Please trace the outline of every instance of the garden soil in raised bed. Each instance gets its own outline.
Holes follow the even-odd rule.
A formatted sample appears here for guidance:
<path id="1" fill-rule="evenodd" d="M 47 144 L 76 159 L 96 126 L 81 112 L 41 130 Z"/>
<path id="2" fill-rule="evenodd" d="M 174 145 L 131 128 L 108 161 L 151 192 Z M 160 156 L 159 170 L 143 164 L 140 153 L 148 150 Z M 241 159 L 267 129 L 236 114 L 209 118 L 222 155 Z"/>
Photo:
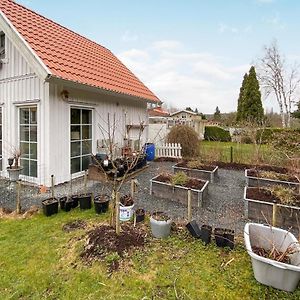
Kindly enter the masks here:
<path id="1" fill-rule="evenodd" d="M 258 169 L 249 169 L 247 173 L 248 176 L 253 177 L 261 178 L 271 180 L 285 181 L 290 182 L 298 183 L 300 181 L 294 176 L 290 176 L 286 179 L 264 177 L 261 176 L 261 171 L 274 172 L 279 174 L 288 174 L 286 173 L 279 173 L 275 171 L 271 170 L 267 170 L 260 168 Z"/>
<path id="2" fill-rule="evenodd" d="M 202 167 L 196 168 L 191 168 L 188 166 L 188 162 L 186 161 L 185 161 L 178 163 L 176 166 L 176 167 L 187 168 L 195 170 L 203 170 L 208 171 L 212 171 L 217 167 L 214 165 L 210 165 L 204 164 L 200 166 Z"/>

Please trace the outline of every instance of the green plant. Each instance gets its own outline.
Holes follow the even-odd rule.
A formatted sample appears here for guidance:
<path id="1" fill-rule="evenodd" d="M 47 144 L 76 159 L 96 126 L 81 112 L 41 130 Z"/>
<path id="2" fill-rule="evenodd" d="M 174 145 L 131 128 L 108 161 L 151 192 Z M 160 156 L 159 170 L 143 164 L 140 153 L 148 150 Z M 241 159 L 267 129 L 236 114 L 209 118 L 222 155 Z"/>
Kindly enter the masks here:
<path id="1" fill-rule="evenodd" d="M 229 131 L 223 129 L 223 128 L 216 126 L 206 126 L 205 128 L 205 132 L 204 136 L 205 140 L 212 141 L 218 141 L 227 142 L 231 141 L 231 137 Z"/>
<path id="2" fill-rule="evenodd" d="M 293 205 L 297 200 L 297 198 L 294 191 L 288 188 L 278 185 L 279 186 L 269 187 L 268 190 L 270 190 L 272 194 L 278 198 L 282 204 L 289 205 Z"/>
<path id="3" fill-rule="evenodd" d="M 277 173 L 272 171 L 260 171 L 259 174 L 260 177 L 272 179 L 277 180 L 281 180 L 288 181 L 290 179 L 290 175 L 288 174 Z"/>
<path id="4" fill-rule="evenodd" d="M 187 167 L 193 169 L 200 169 L 203 165 L 203 163 L 199 160 L 191 160 L 193 161 L 189 161 L 187 164 Z"/>
<path id="5" fill-rule="evenodd" d="M 167 137 L 167 142 L 170 143 L 180 143 L 180 144 L 182 148 L 182 156 L 185 157 L 194 157 L 198 155 L 199 153 L 199 139 L 197 134 L 194 130 L 194 129 L 186 125 L 177 125 L 172 128 L 169 133 Z"/>
<path id="6" fill-rule="evenodd" d="M 120 257 L 118 253 L 116 252 L 114 252 L 109 254 L 105 257 L 105 261 L 109 264 L 112 264 L 113 263 L 120 260 Z"/>
<path id="7" fill-rule="evenodd" d="M 171 184 L 174 185 L 181 185 L 181 186 L 185 185 L 188 181 L 189 179 L 187 175 L 183 172 L 179 172 L 175 174 L 174 174 L 171 179 Z"/>

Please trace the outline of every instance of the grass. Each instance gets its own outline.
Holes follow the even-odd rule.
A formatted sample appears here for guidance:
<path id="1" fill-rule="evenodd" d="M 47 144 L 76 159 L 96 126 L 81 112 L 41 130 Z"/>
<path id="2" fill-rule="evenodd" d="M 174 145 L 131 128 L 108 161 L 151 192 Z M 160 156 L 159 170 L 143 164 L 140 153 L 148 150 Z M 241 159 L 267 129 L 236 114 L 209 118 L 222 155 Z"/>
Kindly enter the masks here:
<path id="1" fill-rule="evenodd" d="M 109 215 L 95 216 L 93 210 L 83 212 L 76 209 L 68 213 L 61 212 L 57 215 L 47 218 L 39 214 L 30 219 L 16 220 L 0 220 L 0 300 L 8 299 L 146 299 L 300 299 L 300 290 L 290 294 L 266 287 L 257 283 L 252 274 L 250 259 L 241 245 L 233 251 L 222 250 L 212 245 L 205 247 L 201 242 L 175 234 L 165 240 L 154 240 L 143 250 L 137 251 L 122 265 L 120 270 L 109 276 L 107 270 L 107 262 L 95 262 L 90 267 L 83 263 L 79 255 L 83 244 L 75 239 L 86 232 L 81 229 L 77 231 L 68 233 L 62 231 L 63 224 L 76 219 L 83 219 L 90 223 L 100 223 L 106 220 Z M 224 267 L 224 263 L 231 261 L 231 263 Z"/>
<path id="2" fill-rule="evenodd" d="M 245 144 L 229 142 L 201 141 L 200 146 L 200 156 L 205 160 L 210 160 L 227 162 L 231 162 L 231 148 L 232 146 L 233 162 L 239 163 L 250 164 L 255 163 L 257 159 L 256 151 L 257 147 L 253 144 Z M 268 164 L 275 164 L 280 165 L 284 163 L 282 160 L 282 154 L 271 149 L 270 146 L 263 144 L 265 145 L 260 145 L 259 151 L 259 155 L 261 162 Z"/>

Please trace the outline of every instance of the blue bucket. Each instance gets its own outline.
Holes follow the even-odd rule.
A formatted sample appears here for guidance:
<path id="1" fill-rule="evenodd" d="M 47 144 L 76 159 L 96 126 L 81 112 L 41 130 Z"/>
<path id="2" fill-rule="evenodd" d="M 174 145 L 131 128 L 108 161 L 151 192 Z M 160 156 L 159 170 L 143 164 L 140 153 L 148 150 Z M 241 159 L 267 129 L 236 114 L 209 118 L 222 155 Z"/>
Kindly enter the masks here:
<path id="1" fill-rule="evenodd" d="M 149 161 L 153 161 L 155 157 L 155 145 L 152 143 L 146 143 L 145 146 L 146 160 Z"/>

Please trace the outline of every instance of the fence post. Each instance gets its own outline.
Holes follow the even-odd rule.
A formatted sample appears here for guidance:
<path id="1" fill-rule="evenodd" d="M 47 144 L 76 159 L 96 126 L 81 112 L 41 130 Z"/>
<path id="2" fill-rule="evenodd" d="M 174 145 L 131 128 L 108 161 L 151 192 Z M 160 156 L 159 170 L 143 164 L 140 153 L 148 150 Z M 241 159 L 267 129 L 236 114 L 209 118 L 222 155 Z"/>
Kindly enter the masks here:
<path id="1" fill-rule="evenodd" d="M 230 162 L 233 163 L 233 148 L 231 145 L 230 150 Z"/>
<path id="2" fill-rule="evenodd" d="M 120 194 L 118 191 L 115 196 L 116 198 L 116 204 L 115 202 L 116 206 L 115 209 L 116 221 L 115 219 L 116 223 L 116 234 L 119 235 L 120 235 Z"/>
<path id="3" fill-rule="evenodd" d="M 188 191 L 188 222 L 191 222 L 192 218 L 192 210 L 191 206 L 192 198 L 192 192 L 190 188 Z"/>

